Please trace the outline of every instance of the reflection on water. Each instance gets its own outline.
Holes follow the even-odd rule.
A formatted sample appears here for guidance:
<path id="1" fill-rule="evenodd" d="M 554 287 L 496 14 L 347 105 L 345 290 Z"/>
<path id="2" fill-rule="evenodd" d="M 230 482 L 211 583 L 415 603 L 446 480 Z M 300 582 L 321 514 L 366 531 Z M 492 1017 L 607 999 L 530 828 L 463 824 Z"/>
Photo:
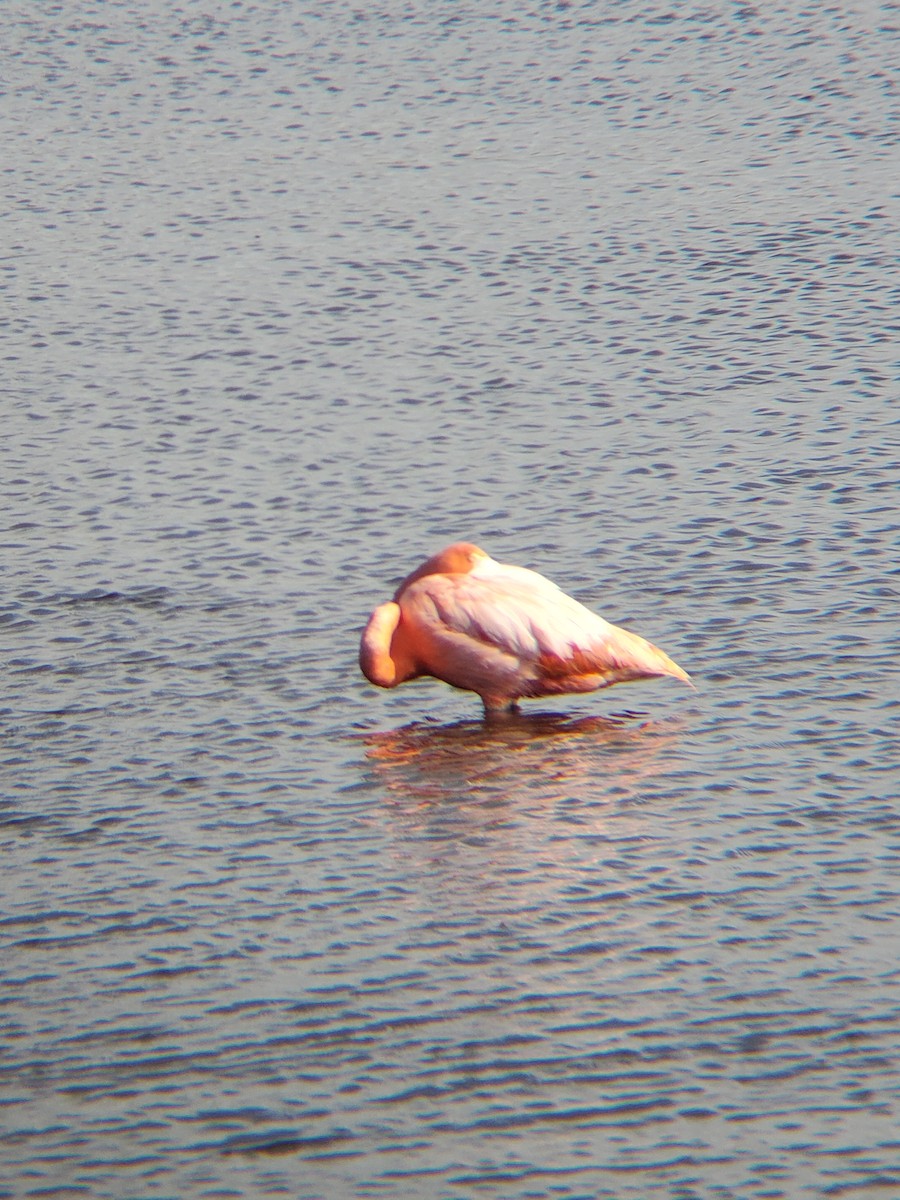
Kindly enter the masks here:
<path id="1" fill-rule="evenodd" d="M 626 797 L 648 776 L 666 773 L 666 752 L 687 724 L 686 717 L 642 721 L 639 713 L 605 716 L 544 712 L 517 714 L 501 721 L 468 720 L 445 724 L 418 721 L 394 730 L 362 735 L 375 778 L 391 798 L 417 807 L 447 801 L 499 805 L 523 798 L 548 802 L 588 792 L 591 796 Z"/>

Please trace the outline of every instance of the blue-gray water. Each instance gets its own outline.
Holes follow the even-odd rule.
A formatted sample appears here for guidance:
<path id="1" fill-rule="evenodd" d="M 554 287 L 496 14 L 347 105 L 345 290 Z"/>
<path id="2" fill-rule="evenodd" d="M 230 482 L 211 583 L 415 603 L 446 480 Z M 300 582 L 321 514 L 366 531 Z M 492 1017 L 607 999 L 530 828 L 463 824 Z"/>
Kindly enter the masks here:
<path id="1" fill-rule="evenodd" d="M 0 1197 L 451 1200 L 754 1200 L 900 1196 L 900 736 L 898 732 L 898 502 L 896 14 L 886 5 L 450 4 L 12 3 L 3 8 L 2 192 L 2 792 L 0 796 Z M 547 574 L 606 617 L 650 636 L 693 673 L 697 692 L 668 681 L 528 705 L 519 723 L 484 728 L 477 699 L 427 681 L 384 694 L 357 674 L 355 645 L 368 611 L 425 555 L 461 536 Z"/>

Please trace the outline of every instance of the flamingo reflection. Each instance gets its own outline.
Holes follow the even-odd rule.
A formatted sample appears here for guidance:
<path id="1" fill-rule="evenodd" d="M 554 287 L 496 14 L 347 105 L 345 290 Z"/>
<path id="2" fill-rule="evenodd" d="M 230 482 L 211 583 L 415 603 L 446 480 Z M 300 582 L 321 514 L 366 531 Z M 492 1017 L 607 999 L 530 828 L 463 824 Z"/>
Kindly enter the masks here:
<path id="1" fill-rule="evenodd" d="M 666 774 L 666 752 L 676 740 L 683 722 L 672 720 L 643 721 L 641 714 L 630 712 L 612 716 L 535 713 L 496 726 L 473 720 L 442 725 L 418 721 L 393 730 L 363 734 L 367 757 L 380 784 L 397 800 L 417 807 L 447 801 L 510 803 L 523 796 L 545 803 L 579 794 L 588 802 L 608 802 L 611 795 L 632 794 L 647 776 Z"/>

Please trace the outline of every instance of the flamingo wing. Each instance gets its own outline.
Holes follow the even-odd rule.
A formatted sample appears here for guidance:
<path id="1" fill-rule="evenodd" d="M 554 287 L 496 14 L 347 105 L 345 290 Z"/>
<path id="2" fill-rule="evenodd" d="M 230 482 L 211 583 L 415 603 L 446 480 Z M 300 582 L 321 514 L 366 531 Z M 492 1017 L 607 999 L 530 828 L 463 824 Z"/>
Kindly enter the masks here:
<path id="1" fill-rule="evenodd" d="M 507 568 L 504 573 L 495 572 L 486 578 L 475 572 L 464 575 L 429 576 L 418 582 L 413 589 L 420 612 L 430 611 L 432 620 L 448 631 L 463 635 L 525 661 L 538 660 L 543 654 L 564 657 L 579 649 L 586 649 L 614 627 L 567 595 L 543 577 L 517 568 Z"/>
<path id="2" fill-rule="evenodd" d="M 622 681 L 666 674 L 686 678 L 685 673 L 650 643 L 603 620 L 538 573 L 490 561 L 465 575 L 429 575 L 413 583 L 400 598 L 404 619 L 417 648 L 417 655 L 430 672 L 458 686 L 501 697 L 534 696 L 556 692 L 587 691 Z"/>

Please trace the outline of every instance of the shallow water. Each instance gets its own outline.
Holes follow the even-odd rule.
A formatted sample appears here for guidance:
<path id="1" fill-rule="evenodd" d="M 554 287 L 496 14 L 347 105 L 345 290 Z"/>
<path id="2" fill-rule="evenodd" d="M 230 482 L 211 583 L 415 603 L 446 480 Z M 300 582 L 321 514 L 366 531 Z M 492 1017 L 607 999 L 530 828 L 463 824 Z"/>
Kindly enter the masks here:
<path id="1" fill-rule="evenodd" d="M 485 14 L 481 6 L 326 8 L 85 4 L 71 12 L 14 3 L 5 10 L 3 353 L 5 402 L 0 960 L 0 1195 L 113 1197 L 342 1196 L 730 1200 L 900 1194 L 897 585 L 896 166 L 889 9 L 858 3 L 828 10 L 569 5 Z M 516 723 L 485 727 L 476 699 L 428 681 L 383 694 L 358 676 L 355 645 L 366 615 L 422 557 L 459 536 L 545 573 L 607 617 L 650 636 L 693 674 L 696 692 L 667 681 L 529 705 Z"/>

